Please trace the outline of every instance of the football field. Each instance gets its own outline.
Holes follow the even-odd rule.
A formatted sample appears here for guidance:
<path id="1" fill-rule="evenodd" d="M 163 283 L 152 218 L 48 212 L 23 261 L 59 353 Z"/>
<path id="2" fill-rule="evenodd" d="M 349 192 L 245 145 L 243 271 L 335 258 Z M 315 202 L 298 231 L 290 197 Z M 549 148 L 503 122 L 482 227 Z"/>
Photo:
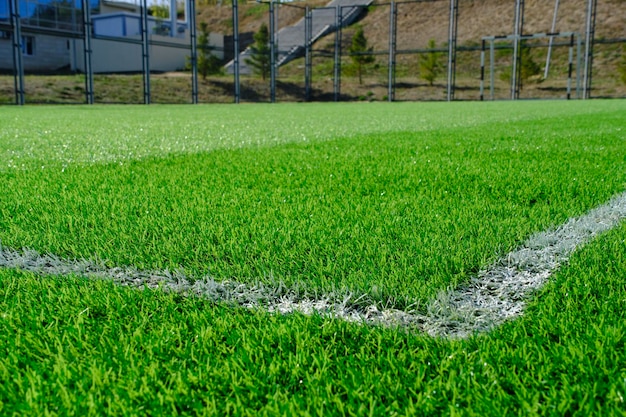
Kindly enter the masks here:
<path id="1" fill-rule="evenodd" d="M 4 107 L 0 115 L 0 376 L 0 415 L 626 415 L 626 102 L 594 100 L 570 102 L 284 104 L 270 105 Z"/>

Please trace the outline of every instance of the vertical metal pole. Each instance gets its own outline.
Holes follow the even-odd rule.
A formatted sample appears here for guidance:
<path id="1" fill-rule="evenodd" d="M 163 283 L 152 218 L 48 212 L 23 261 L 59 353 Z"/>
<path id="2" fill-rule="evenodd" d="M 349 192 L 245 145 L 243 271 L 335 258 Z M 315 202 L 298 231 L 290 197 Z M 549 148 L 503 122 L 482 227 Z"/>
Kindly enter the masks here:
<path id="1" fill-rule="evenodd" d="M 585 50 L 585 56 L 583 88 L 583 98 L 587 99 L 591 97 L 591 84 L 592 74 L 593 52 L 595 33 L 595 24 L 597 0 L 588 0 L 587 18 L 586 25 Z"/>
<path id="2" fill-rule="evenodd" d="M 92 49 L 91 44 L 92 28 L 90 6 L 89 0 L 82 0 L 83 24 L 83 40 L 84 48 L 85 90 L 86 104 L 90 105 L 94 104 L 93 77 L 92 58 Z"/>
<path id="3" fill-rule="evenodd" d="M 270 0 L 269 5 L 269 29 L 270 63 L 270 101 L 275 104 L 276 98 L 276 59 L 275 36 L 275 11 L 274 9 L 275 5 L 274 0 Z"/>
<path id="4" fill-rule="evenodd" d="M 521 37 L 523 34 L 523 24 L 524 4 L 524 0 L 516 0 L 514 24 L 513 56 L 511 80 L 511 99 L 514 100 L 519 98 L 519 78 L 521 67 L 521 56 L 520 49 Z"/>
<path id="5" fill-rule="evenodd" d="M 143 74 L 144 104 L 150 104 L 151 100 L 150 81 L 149 48 L 148 23 L 147 4 L 147 0 L 142 0 L 141 13 L 142 51 Z"/>
<path id="6" fill-rule="evenodd" d="M 576 34 L 576 41 L 577 45 L 576 56 L 576 90 L 577 100 L 582 98 L 581 91 L 582 93 L 581 86 L 581 69 L 582 63 L 581 65 L 582 53 L 582 40 L 579 34 Z"/>
<path id="7" fill-rule="evenodd" d="M 238 6 L 238 0 L 232 0 L 232 8 L 233 30 L 233 39 L 234 57 L 233 61 L 234 77 L 234 99 L 235 103 L 240 103 L 240 70 L 239 39 L 239 29 Z"/>
<path id="8" fill-rule="evenodd" d="M 449 23 L 448 57 L 448 66 L 447 89 L 447 101 L 451 101 L 454 100 L 455 77 L 456 73 L 456 53 L 458 10 L 458 0 L 450 0 Z"/>
<path id="9" fill-rule="evenodd" d="M 544 79 L 547 79 L 549 71 L 553 41 L 553 36 L 549 36 L 549 43 L 548 48 L 545 68 L 544 75 Z M 551 29 L 550 33 L 555 33 L 559 4 L 559 0 L 555 0 L 555 5 L 552 23 Z"/>
<path id="10" fill-rule="evenodd" d="M 515 13 L 514 21 L 513 50 L 512 65 L 511 76 L 510 95 L 512 100 L 516 99 L 517 72 L 518 58 L 519 38 L 519 34 L 518 29 L 520 0 L 516 0 Z"/>
<path id="11" fill-rule="evenodd" d="M 169 15 L 170 21 L 170 31 L 169 35 L 170 37 L 174 37 L 176 36 L 177 26 L 177 1 L 175 0 L 170 0 L 170 8 L 169 12 L 170 16 Z"/>
<path id="12" fill-rule="evenodd" d="M 24 71 L 22 57 L 22 47 L 21 24 L 19 12 L 19 4 L 18 0 L 9 0 L 10 13 L 13 32 L 12 33 L 13 56 L 14 78 L 14 83 L 15 101 L 16 105 L 24 105 L 25 101 L 24 82 Z"/>
<path id="13" fill-rule="evenodd" d="M 484 89 L 485 57 L 485 43 L 486 43 L 485 39 L 482 39 L 481 46 L 480 63 L 481 67 L 480 78 L 480 101 L 484 101 Z"/>
<path id="14" fill-rule="evenodd" d="M 280 67 L 278 58 L 280 55 L 280 39 L 279 35 L 280 27 L 280 10 L 281 0 L 274 0 L 275 2 L 275 54 L 276 58 L 275 59 L 276 63 L 275 68 L 275 78 L 277 79 L 279 76 L 279 71 Z"/>
<path id="15" fill-rule="evenodd" d="M 305 8 L 305 101 L 311 101 L 312 64 L 311 44 L 312 32 L 312 14 L 309 6 L 307 5 Z"/>
<path id="16" fill-rule="evenodd" d="M 339 101 L 340 97 L 340 88 L 341 66 L 341 35 L 342 15 L 341 17 L 342 10 L 339 4 L 336 6 L 335 23 L 336 29 L 335 36 L 335 40 L 334 73 L 334 100 L 335 102 Z"/>
<path id="17" fill-rule="evenodd" d="M 490 39 L 490 98 L 491 100 L 495 100 L 495 56 L 494 39 Z"/>
<path id="18" fill-rule="evenodd" d="M 186 20 L 189 26 L 191 55 L 190 59 L 191 63 L 192 79 L 191 77 L 192 89 L 192 104 L 198 104 L 198 77 L 197 54 L 197 36 L 196 21 L 195 0 L 186 0 Z"/>
<path id="19" fill-rule="evenodd" d="M 390 12 L 389 35 L 389 53 L 388 76 L 388 101 L 392 103 L 395 99 L 395 84 L 396 62 L 396 38 L 397 32 L 396 28 L 397 16 L 396 5 L 394 0 L 392 0 L 390 4 Z"/>
<path id="20" fill-rule="evenodd" d="M 570 37 L 569 57 L 568 66 L 567 92 L 567 93 L 566 97 L 568 101 L 571 97 L 572 72 L 573 68 L 573 58 L 574 40 L 574 36 L 573 33 Z"/>

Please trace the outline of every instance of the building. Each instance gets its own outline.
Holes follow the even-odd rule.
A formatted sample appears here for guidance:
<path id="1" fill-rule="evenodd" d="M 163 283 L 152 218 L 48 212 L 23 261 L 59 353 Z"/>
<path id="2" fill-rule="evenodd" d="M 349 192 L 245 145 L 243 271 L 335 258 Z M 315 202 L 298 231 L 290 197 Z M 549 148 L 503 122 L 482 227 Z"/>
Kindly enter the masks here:
<path id="1" fill-rule="evenodd" d="M 25 71 L 34 72 L 72 71 L 85 72 L 82 12 L 82 0 L 18 0 L 22 27 L 22 64 Z M 102 0 L 90 0 L 92 30 L 91 51 L 91 65 L 94 73 L 138 72 L 143 70 L 141 31 L 141 10 L 139 5 L 125 2 Z M 189 26 L 186 19 L 178 20 L 175 2 L 170 9 L 170 18 L 165 19 L 148 16 L 150 71 L 174 71 L 183 69 L 190 54 Z M 0 0 L 0 70 L 13 70 L 12 30 L 10 23 L 9 0 Z M 222 58 L 223 37 L 212 33 L 208 42 L 215 48 L 217 57 Z"/>

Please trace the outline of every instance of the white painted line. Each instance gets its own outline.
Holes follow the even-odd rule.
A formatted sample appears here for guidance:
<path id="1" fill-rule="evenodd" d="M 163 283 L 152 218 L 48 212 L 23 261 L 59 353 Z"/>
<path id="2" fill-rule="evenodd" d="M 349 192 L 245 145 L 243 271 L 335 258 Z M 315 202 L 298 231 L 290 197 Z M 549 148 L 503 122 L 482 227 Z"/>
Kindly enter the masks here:
<path id="1" fill-rule="evenodd" d="M 296 312 L 310 315 L 316 313 L 358 323 L 412 327 L 432 336 L 459 338 L 490 330 L 523 313 L 525 301 L 531 293 L 542 286 L 554 270 L 564 263 L 575 250 L 600 234 L 618 226 L 626 216 L 626 191 L 614 197 L 605 204 L 578 218 L 571 219 L 556 229 L 534 235 L 519 248 L 482 271 L 467 284 L 453 290 L 441 292 L 429 305 L 425 314 L 389 309 L 378 309 L 375 305 L 365 302 L 364 296 L 360 297 L 338 294 L 329 294 L 315 299 L 304 296 L 304 290 L 288 288 L 278 282 L 274 284 L 243 284 L 232 281 L 218 282 L 209 277 L 195 279 L 180 272 L 158 271 L 142 271 L 132 268 L 109 268 L 100 263 L 84 260 L 69 260 L 50 255 L 43 255 L 31 250 L 17 250 L 0 246 L 0 268 L 18 269 L 42 275 L 68 276 L 72 275 L 95 279 L 110 279 L 119 284 L 141 288 L 148 287 L 205 297 L 215 302 L 220 302 L 285 314 Z"/>

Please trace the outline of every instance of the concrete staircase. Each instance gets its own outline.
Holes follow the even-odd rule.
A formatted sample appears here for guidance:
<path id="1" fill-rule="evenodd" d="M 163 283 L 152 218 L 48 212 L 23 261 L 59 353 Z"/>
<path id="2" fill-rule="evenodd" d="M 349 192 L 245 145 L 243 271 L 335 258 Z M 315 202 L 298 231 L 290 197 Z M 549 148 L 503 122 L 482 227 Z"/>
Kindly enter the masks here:
<path id="1" fill-rule="evenodd" d="M 348 26 L 358 17 L 365 7 L 371 4 L 374 0 L 333 0 L 324 7 L 316 9 L 311 9 L 312 19 L 312 40 L 313 42 L 322 37 L 337 30 L 336 23 L 336 10 L 337 6 L 341 6 L 342 20 L 342 27 Z M 276 35 L 276 44 L 277 56 L 276 61 L 278 66 L 283 65 L 293 59 L 303 55 L 305 46 L 305 19 L 301 18 L 295 25 L 285 27 L 279 30 Z M 239 62 L 240 74 L 251 74 L 253 69 L 244 62 L 253 54 L 249 47 L 239 55 Z M 232 60 L 225 67 L 226 71 L 232 74 L 234 65 Z"/>

